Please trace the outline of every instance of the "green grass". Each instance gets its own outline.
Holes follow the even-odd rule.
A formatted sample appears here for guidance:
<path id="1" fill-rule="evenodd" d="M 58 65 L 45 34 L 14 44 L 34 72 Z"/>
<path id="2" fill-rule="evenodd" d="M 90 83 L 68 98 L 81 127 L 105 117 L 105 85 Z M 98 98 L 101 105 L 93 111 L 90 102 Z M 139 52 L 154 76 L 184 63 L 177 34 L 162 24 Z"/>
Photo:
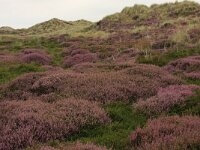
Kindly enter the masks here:
<path id="1" fill-rule="evenodd" d="M 159 66 L 163 66 L 169 63 L 169 62 L 179 58 L 195 55 L 200 55 L 200 48 L 196 48 L 198 49 L 186 50 L 173 50 L 163 53 L 152 53 L 152 55 L 148 57 L 142 56 L 138 57 L 137 61 L 140 63 L 149 64 L 153 64 Z"/>
<path id="2" fill-rule="evenodd" d="M 8 82 L 13 79 L 22 74 L 32 72 L 37 72 L 44 71 L 44 69 L 42 69 L 39 65 L 33 64 L 18 64 L 16 65 L 9 65 L 5 66 L 7 65 L 0 66 L 0 84 L 2 84 Z"/>
<path id="3" fill-rule="evenodd" d="M 80 133 L 74 135 L 67 139 L 66 138 L 67 142 L 71 141 L 71 142 L 79 140 L 79 141 L 84 142 L 91 142 L 95 143 L 99 145 L 106 146 L 109 148 L 113 147 L 111 148 L 118 150 L 122 150 L 129 149 L 129 134 L 137 128 L 142 126 L 146 123 L 147 119 L 146 117 L 142 115 L 135 112 L 134 111 L 132 106 L 127 104 L 121 103 L 116 103 L 114 104 L 110 104 L 106 106 L 105 105 L 105 109 L 112 120 L 112 123 L 109 124 L 104 126 L 86 127 L 82 129 Z"/>
<path id="4" fill-rule="evenodd" d="M 200 80 L 187 79 L 186 80 L 186 84 L 195 84 L 200 86 Z"/>

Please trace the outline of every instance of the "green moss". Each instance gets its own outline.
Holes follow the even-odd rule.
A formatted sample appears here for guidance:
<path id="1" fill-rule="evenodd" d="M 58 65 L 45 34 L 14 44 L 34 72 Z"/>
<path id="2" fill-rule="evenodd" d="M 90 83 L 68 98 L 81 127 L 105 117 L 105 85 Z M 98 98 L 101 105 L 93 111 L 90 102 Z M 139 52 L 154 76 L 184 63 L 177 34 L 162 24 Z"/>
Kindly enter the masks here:
<path id="1" fill-rule="evenodd" d="M 81 132 L 67 139 L 67 141 L 74 141 L 79 140 L 83 142 L 93 142 L 100 145 L 104 146 L 104 145 L 110 148 L 112 147 L 114 149 L 118 150 L 122 150 L 129 149 L 129 137 L 130 133 L 136 129 L 138 127 L 143 126 L 146 122 L 147 118 L 144 116 L 135 112 L 131 106 L 127 104 L 120 103 L 116 103 L 114 104 L 110 104 L 105 106 L 105 109 L 112 120 L 112 123 L 109 124 L 104 126 L 87 127 L 82 129 Z"/>

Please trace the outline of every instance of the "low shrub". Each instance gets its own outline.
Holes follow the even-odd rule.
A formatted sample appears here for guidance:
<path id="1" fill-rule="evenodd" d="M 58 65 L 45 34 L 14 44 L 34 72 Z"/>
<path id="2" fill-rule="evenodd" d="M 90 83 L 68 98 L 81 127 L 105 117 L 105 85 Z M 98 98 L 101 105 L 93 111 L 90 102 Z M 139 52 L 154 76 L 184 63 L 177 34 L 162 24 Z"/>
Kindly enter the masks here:
<path id="1" fill-rule="evenodd" d="M 71 51 L 71 56 L 73 56 L 79 54 L 85 54 L 89 53 L 89 51 L 84 49 L 76 49 Z"/>
<path id="2" fill-rule="evenodd" d="M 191 56 L 183 58 L 182 58 L 171 62 L 163 68 L 170 72 L 176 72 L 174 73 L 181 72 L 190 72 L 200 70 L 200 56 Z"/>
<path id="3" fill-rule="evenodd" d="M 20 57 L 16 55 L 6 54 L 0 54 L 0 64 L 9 64 L 20 63 L 21 62 L 19 58 Z"/>
<path id="4" fill-rule="evenodd" d="M 14 99 L 20 100 L 18 99 L 22 100 L 27 99 L 27 97 L 31 96 L 31 91 L 30 91 L 33 84 L 43 76 L 45 76 L 45 74 L 43 73 L 30 73 L 23 75 L 17 78 L 6 85 L 5 86 L 2 93 L 3 93 L 3 97 L 7 99 L 16 100 Z"/>
<path id="5" fill-rule="evenodd" d="M 77 54 L 73 56 L 66 57 L 64 61 L 64 65 L 65 67 L 69 67 L 73 66 L 77 64 L 88 62 L 94 63 L 95 62 L 99 59 L 98 58 L 97 54 L 93 53 L 88 53 L 86 54 Z"/>
<path id="6" fill-rule="evenodd" d="M 200 90 L 200 87 L 195 85 L 173 85 L 168 87 L 159 89 L 158 93 L 156 95 L 145 100 L 141 98 L 135 106 L 137 110 L 146 114 L 150 116 L 168 112 L 169 111 L 175 106 L 184 104 L 184 102 L 186 102 L 188 97 L 196 95 L 194 94 L 196 93 L 192 93 L 196 90 Z"/>
<path id="7" fill-rule="evenodd" d="M 190 79 L 195 80 L 200 80 L 200 71 L 198 72 L 196 72 L 184 73 L 184 76 Z"/>
<path id="8" fill-rule="evenodd" d="M 128 102 L 137 100 L 139 98 L 147 98 L 156 94 L 160 86 L 161 87 L 165 87 L 169 85 L 174 84 L 180 83 L 180 80 L 166 72 L 162 70 L 158 67 L 146 65 L 135 65 L 130 68 L 124 69 L 117 71 L 101 72 L 93 73 L 84 73 L 56 72 L 47 73 L 39 74 L 31 74 L 23 76 L 13 81 L 6 86 L 4 90 L 4 98 L 24 100 L 23 93 L 29 94 L 33 96 L 41 96 L 47 94 L 54 93 L 58 94 L 63 97 L 73 97 L 80 98 L 107 103 L 115 101 L 124 101 Z"/>
<path id="9" fill-rule="evenodd" d="M 151 120 L 149 120 L 146 127 L 142 129 L 140 128 L 137 129 L 132 133 L 130 138 L 132 146 L 136 149 L 140 150 L 149 150 L 149 149 L 154 150 L 163 149 L 161 150 L 178 149 L 185 149 L 183 150 L 190 149 L 199 149 L 200 145 L 199 146 L 200 140 L 200 133 L 199 135 L 200 130 L 199 125 L 200 127 L 200 119 L 199 117 L 191 116 L 186 116 L 182 117 L 176 116 L 173 116 L 169 117 L 162 117 L 157 119 Z"/>
<path id="10" fill-rule="evenodd" d="M 22 56 L 22 61 L 25 63 L 33 63 L 31 62 L 37 63 L 43 65 L 47 65 L 51 63 L 52 61 L 51 57 L 46 53 L 42 50 L 31 49 L 28 49 L 24 50 L 22 55 L 21 58 Z"/>
<path id="11" fill-rule="evenodd" d="M 77 142 L 77 143 L 64 146 L 62 146 L 58 148 L 54 148 L 49 146 L 45 146 L 41 147 L 41 149 L 39 150 L 107 150 L 107 148 L 105 147 L 99 147 L 91 143 L 83 144 L 79 142 Z"/>
<path id="12" fill-rule="evenodd" d="M 81 127 L 88 125 L 104 124 L 110 121 L 103 109 L 102 109 L 95 103 L 90 102 L 85 100 L 77 100 L 72 98 L 64 100 L 51 104 L 42 102 L 37 100 L 19 101 L 15 101 L 1 102 L 0 105 L 1 108 L 0 113 L 0 150 L 8 150 L 21 149 L 25 147 L 33 145 L 36 142 L 45 142 L 49 140 L 53 140 L 62 139 L 69 136 L 74 133 L 80 130 Z"/>

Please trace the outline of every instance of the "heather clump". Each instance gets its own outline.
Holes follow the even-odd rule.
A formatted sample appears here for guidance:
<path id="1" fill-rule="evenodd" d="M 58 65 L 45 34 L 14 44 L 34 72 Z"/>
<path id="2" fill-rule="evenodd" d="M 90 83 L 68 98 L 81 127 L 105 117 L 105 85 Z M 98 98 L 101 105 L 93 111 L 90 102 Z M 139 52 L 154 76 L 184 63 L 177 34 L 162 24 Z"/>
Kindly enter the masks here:
<path id="1" fill-rule="evenodd" d="M 194 91 L 196 90 L 200 90 L 200 87 L 195 85 L 171 85 L 171 86 L 164 88 L 160 88 L 157 94 L 156 95 L 145 100 L 143 99 L 141 99 L 136 103 L 135 108 L 139 111 L 144 113 L 150 116 L 155 115 L 156 115 L 168 112 L 175 106 L 184 105 L 188 98 L 195 95 Z"/>
<path id="2" fill-rule="evenodd" d="M 85 54 L 89 53 L 89 51 L 85 49 L 76 49 L 71 51 L 71 56 L 73 56 L 79 54 Z"/>
<path id="3" fill-rule="evenodd" d="M 196 71 L 200 70 L 200 56 L 188 56 L 190 57 L 182 58 L 181 58 L 177 60 L 171 62 L 163 68 L 166 70 L 170 72 L 177 73 L 181 72 L 182 73 L 186 73 L 194 71 Z"/>
<path id="4" fill-rule="evenodd" d="M 19 58 L 20 57 L 16 55 L 6 54 L 0 54 L 0 64 L 9 64 L 20 63 L 21 62 Z"/>
<path id="5" fill-rule="evenodd" d="M 70 150 L 68 149 L 73 150 L 107 150 L 107 148 L 105 147 L 101 147 L 94 145 L 96 144 L 90 143 L 83 144 L 79 142 L 78 142 L 74 144 L 71 144 L 63 146 L 59 146 L 59 148 L 55 148 L 48 146 L 44 146 L 39 149 L 42 150 Z"/>
<path id="6" fill-rule="evenodd" d="M 83 64 L 78 64 L 74 66 L 71 68 L 74 72 L 83 73 L 92 73 L 103 72 L 118 71 L 133 67 L 136 64 L 128 63 L 117 63 L 119 64 L 113 63 L 81 63 Z"/>
<path id="7" fill-rule="evenodd" d="M 63 139 L 64 137 L 68 137 L 74 133 L 79 131 L 81 127 L 88 125 L 104 124 L 110 121 L 103 109 L 96 104 L 85 100 L 77 100 L 72 98 L 70 99 L 62 100 L 51 104 L 36 100 L 20 101 L 9 101 L 0 103 L 1 110 L 0 111 L 0 121 L 1 119 L 0 128 L 0 150 L 8 150 L 21 149 L 34 144 L 38 142 L 45 142 L 50 140 L 54 140 Z"/>
<path id="8" fill-rule="evenodd" d="M 94 63 L 97 62 L 98 58 L 97 54 L 93 53 L 87 53 L 85 54 L 78 54 L 71 56 L 66 57 L 64 61 L 64 65 L 65 67 L 69 67 L 74 66 L 74 65 L 83 63 L 88 62 Z"/>
<path id="9" fill-rule="evenodd" d="M 62 71 L 54 72 L 49 72 L 42 74 L 32 74 L 26 75 L 15 80 L 9 83 L 5 88 L 5 98 L 12 99 L 17 99 L 21 100 L 23 93 L 29 94 L 32 96 L 42 96 L 53 93 L 59 95 L 63 97 L 73 97 L 86 99 L 105 103 L 117 101 L 125 101 L 125 102 L 138 100 L 136 99 L 141 98 L 147 98 L 156 94 L 160 86 L 161 87 L 165 87 L 169 85 L 174 84 L 180 83 L 180 80 L 157 67 L 153 66 L 143 65 L 136 65 L 126 69 L 121 69 L 114 71 L 96 72 L 82 73 L 66 72 Z M 8 93 L 12 90 L 12 94 Z M 27 100 L 30 96 L 26 97 Z M 37 78 L 33 78 L 34 75 Z M 23 81 L 29 81 L 26 83 Z M 14 96 L 11 95 L 18 95 Z"/>
<path id="10" fill-rule="evenodd" d="M 165 150 L 174 149 L 172 150 L 185 149 L 183 150 L 190 149 L 198 149 L 200 141 L 200 136 L 199 134 L 200 130 L 199 125 L 200 127 L 200 118 L 195 116 L 185 116 L 181 117 L 177 116 L 172 116 L 170 117 L 162 117 L 157 119 L 151 120 L 148 121 L 147 126 L 143 128 L 139 128 L 131 134 L 130 138 L 131 142 L 133 148 L 140 150 L 156 150 L 160 149 Z"/>
<path id="11" fill-rule="evenodd" d="M 143 76 L 149 79 L 151 79 L 154 81 L 152 82 L 156 82 L 160 83 L 160 87 L 178 83 L 182 82 L 177 78 L 168 73 L 164 70 L 154 65 L 144 65 L 138 64 L 133 66 L 132 67 L 127 69 L 126 71 L 125 69 L 125 73 L 131 76 L 138 75 Z"/>
<path id="12" fill-rule="evenodd" d="M 31 88 L 36 81 L 42 77 L 45 76 L 45 73 L 29 73 L 24 75 L 23 75 L 17 78 L 9 83 L 5 85 L 4 89 L 2 90 L 3 96 L 4 98 L 9 99 L 19 99 L 21 100 L 26 99 L 30 96 L 32 95 L 31 92 Z"/>
<path id="13" fill-rule="evenodd" d="M 184 76 L 190 79 L 195 80 L 200 80 L 200 71 L 197 72 L 193 71 L 195 72 L 185 73 L 184 72 Z"/>
<path id="14" fill-rule="evenodd" d="M 51 63 L 52 61 L 51 57 L 46 53 L 42 50 L 32 49 L 25 49 L 25 51 L 24 49 L 21 57 L 23 62 L 26 63 L 33 63 L 31 62 L 37 63 L 43 65 L 47 65 Z"/>

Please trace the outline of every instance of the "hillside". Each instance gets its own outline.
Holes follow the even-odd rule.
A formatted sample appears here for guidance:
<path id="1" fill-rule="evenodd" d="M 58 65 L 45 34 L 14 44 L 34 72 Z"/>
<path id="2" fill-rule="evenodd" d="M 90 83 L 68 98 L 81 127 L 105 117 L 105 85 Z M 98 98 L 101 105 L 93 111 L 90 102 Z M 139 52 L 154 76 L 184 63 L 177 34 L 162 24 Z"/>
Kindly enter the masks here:
<path id="1" fill-rule="evenodd" d="M 64 34 L 74 32 L 78 32 L 85 29 L 86 28 L 92 25 L 92 22 L 87 21 L 83 20 L 71 22 L 64 21 L 55 18 L 50 20 L 33 26 L 24 31 L 24 34 L 31 35 L 49 34 Z"/>
<path id="2" fill-rule="evenodd" d="M 95 23 L 84 20 L 72 21 L 64 21 L 56 18 L 35 25 L 26 29 L 13 29 L 9 27 L 0 27 L 0 150 L 111 150 L 196 150 L 200 149 L 200 46 L 200 4 L 187 1 L 182 2 L 170 3 L 149 6 L 139 5 L 124 8 L 121 12 L 110 15 Z"/>
<path id="3" fill-rule="evenodd" d="M 169 3 L 160 5 L 156 5 L 156 4 L 149 7 L 148 7 L 144 5 L 136 5 L 132 7 L 128 7 L 123 9 L 122 12 L 111 15 L 106 17 L 98 23 L 99 28 L 106 30 L 115 29 L 119 28 L 118 29 L 122 30 L 127 29 L 129 30 L 134 29 L 138 27 L 143 27 L 147 26 L 154 27 L 158 27 L 163 25 L 166 23 L 170 23 L 179 26 L 181 22 L 185 20 L 193 22 L 198 18 L 195 17 L 199 17 L 200 11 L 200 6 L 199 4 L 194 2 L 185 1 L 181 3 L 175 2 L 177 3 Z"/>
<path id="4" fill-rule="evenodd" d="M 16 30 L 12 28 L 7 26 L 2 26 L 4 27 L 0 27 L 0 33 L 3 34 L 10 34 L 8 33 L 12 34 L 16 32 Z"/>

